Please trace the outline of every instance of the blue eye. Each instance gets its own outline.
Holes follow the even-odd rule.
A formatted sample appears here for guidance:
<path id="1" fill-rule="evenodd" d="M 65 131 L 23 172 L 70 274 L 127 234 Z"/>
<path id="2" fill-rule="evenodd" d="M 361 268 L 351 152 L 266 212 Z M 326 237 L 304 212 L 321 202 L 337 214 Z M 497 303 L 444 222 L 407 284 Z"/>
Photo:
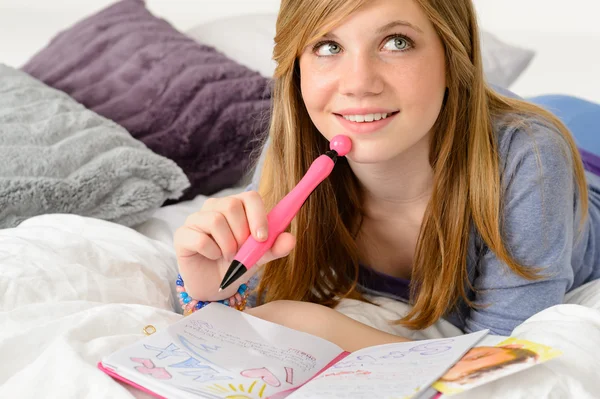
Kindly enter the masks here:
<path id="1" fill-rule="evenodd" d="M 395 34 L 387 38 L 383 48 L 384 50 L 394 52 L 402 52 L 410 50 L 414 47 L 413 41 L 405 35 L 399 34 Z M 312 52 L 321 57 L 329 57 L 341 53 L 342 49 L 340 45 L 331 41 L 322 41 L 313 46 Z"/>
<path id="2" fill-rule="evenodd" d="M 341 50 L 341 47 L 337 44 L 333 42 L 321 42 L 314 46 L 314 52 L 319 56 L 327 56 L 334 55 L 338 54 Z"/>
<path id="3" fill-rule="evenodd" d="M 388 40 L 384 45 L 384 49 L 391 51 L 405 51 L 413 47 L 410 39 L 402 35 L 395 35 Z"/>

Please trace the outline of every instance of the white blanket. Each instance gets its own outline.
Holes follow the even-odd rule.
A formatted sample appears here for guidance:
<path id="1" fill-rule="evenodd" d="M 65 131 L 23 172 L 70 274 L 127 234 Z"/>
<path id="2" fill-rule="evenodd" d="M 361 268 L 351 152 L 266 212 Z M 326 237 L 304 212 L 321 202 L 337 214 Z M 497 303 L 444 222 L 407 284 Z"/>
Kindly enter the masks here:
<path id="1" fill-rule="evenodd" d="M 149 323 L 160 329 L 181 318 L 173 294 L 177 267 L 171 245 L 150 238 L 134 230 L 109 222 L 69 215 L 46 215 L 30 219 L 13 229 L 0 230 L 0 398 L 149 398 L 147 394 L 116 382 L 96 368 L 96 364 L 104 355 L 143 337 L 142 328 Z M 515 330 L 514 336 L 537 341 L 561 349 L 564 355 L 545 364 L 463 394 L 458 398 L 597 398 L 600 394 L 600 381 L 598 370 L 600 348 L 600 282 L 594 282 L 570 295 L 566 304 L 546 310 L 528 320 Z M 345 301 L 339 306 L 340 311 L 354 318 L 383 329 L 417 338 L 451 336 L 461 333 L 447 322 L 441 321 L 426 331 L 416 333 L 389 326 L 385 319 L 397 319 L 406 309 L 405 305 L 379 298 L 383 306 L 379 308 L 354 301 Z"/>

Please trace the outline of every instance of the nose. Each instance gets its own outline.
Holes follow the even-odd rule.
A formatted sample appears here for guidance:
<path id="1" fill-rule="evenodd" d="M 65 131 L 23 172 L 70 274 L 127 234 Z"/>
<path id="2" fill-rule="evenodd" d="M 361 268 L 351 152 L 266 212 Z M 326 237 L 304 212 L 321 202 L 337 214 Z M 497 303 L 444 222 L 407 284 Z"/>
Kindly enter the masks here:
<path id="1" fill-rule="evenodd" d="M 345 62 L 341 63 L 339 83 L 339 90 L 341 94 L 354 97 L 362 97 L 380 94 L 383 90 L 384 86 L 384 81 L 378 67 L 378 60 L 363 54 L 358 54 L 346 57 Z"/>

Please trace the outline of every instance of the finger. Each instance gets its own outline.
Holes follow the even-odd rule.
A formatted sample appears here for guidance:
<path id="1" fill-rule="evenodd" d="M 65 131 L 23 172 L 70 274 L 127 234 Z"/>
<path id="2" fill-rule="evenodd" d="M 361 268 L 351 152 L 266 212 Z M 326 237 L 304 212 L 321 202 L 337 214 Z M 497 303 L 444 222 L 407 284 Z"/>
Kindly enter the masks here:
<path id="1" fill-rule="evenodd" d="M 224 215 L 235 239 L 237 244 L 238 249 L 245 241 L 250 234 L 249 226 L 243 202 L 240 198 L 232 197 L 225 197 L 209 204 L 208 210 L 219 212 Z"/>
<path id="2" fill-rule="evenodd" d="M 224 258 L 229 261 L 234 257 L 237 252 L 237 243 L 225 216 L 219 212 L 213 211 L 203 211 L 191 215 L 186 221 L 186 226 L 191 229 L 208 234 L 218 246 Z"/>
<path id="3" fill-rule="evenodd" d="M 174 244 L 175 252 L 177 257 L 190 257 L 199 254 L 209 259 L 214 260 L 220 259 L 222 256 L 222 252 L 216 243 L 205 233 L 190 228 L 184 225 L 176 230 L 174 237 Z"/>
<path id="4" fill-rule="evenodd" d="M 234 196 L 242 200 L 250 231 L 255 240 L 260 242 L 265 241 L 268 237 L 268 224 L 267 215 L 264 203 L 260 195 L 255 191 L 248 191 Z"/>
<path id="5" fill-rule="evenodd" d="M 284 232 L 278 236 L 270 250 L 266 252 L 264 256 L 259 260 L 259 264 L 264 264 L 276 259 L 278 259 L 287 256 L 293 249 L 295 247 L 296 241 L 295 237 L 290 233 Z"/>

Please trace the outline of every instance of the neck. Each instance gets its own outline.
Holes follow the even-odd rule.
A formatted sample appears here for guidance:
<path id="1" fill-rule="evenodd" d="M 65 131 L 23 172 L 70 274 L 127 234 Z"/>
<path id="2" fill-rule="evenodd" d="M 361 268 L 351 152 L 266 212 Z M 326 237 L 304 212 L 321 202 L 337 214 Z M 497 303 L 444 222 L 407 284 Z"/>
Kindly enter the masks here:
<path id="1" fill-rule="evenodd" d="M 405 217 L 408 213 L 414 213 L 415 208 L 419 209 L 425 207 L 431 195 L 433 184 L 433 170 L 429 162 L 429 139 L 425 138 L 404 153 L 388 161 L 375 164 L 350 164 L 364 191 L 364 203 L 365 217 L 375 220 L 388 220 L 394 216 Z"/>

